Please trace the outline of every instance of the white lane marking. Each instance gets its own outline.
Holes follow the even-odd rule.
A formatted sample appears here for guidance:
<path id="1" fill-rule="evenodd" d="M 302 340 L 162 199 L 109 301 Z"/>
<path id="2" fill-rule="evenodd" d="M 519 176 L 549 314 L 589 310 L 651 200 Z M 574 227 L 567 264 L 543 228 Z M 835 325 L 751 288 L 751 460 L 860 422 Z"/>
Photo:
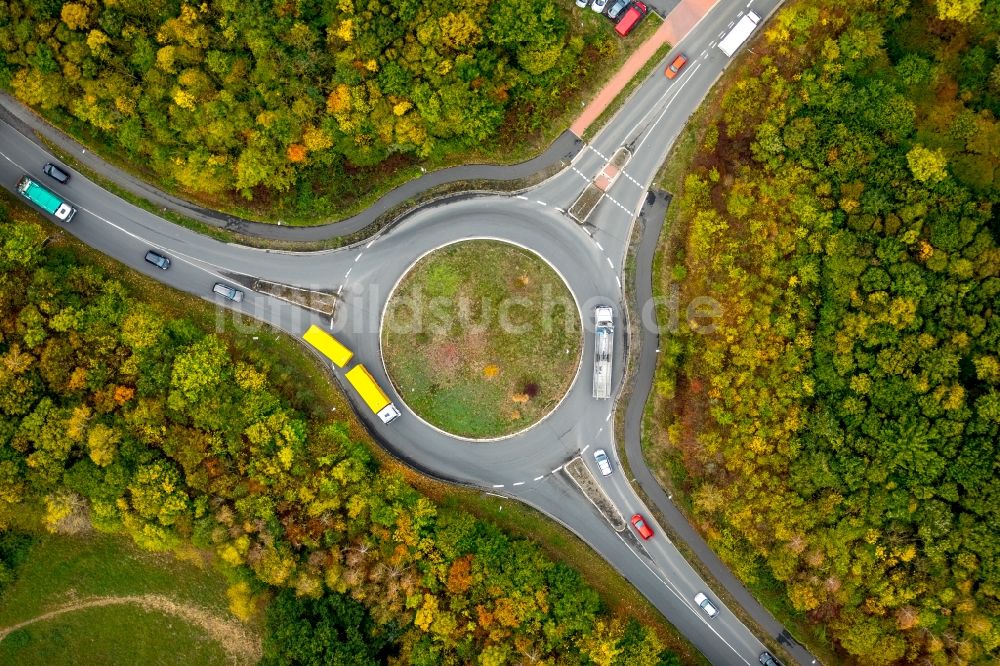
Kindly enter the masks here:
<path id="1" fill-rule="evenodd" d="M 622 174 L 623 176 L 641 189 L 643 188 L 642 184 L 640 183 L 628 174 L 623 171 Z"/>
<path id="2" fill-rule="evenodd" d="M 590 144 L 588 144 L 587 147 L 599 156 L 606 161 L 610 161 L 609 160 L 606 156 L 596 149 Z"/>
<path id="3" fill-rule="evenodd" d="M 622 284 L 620 279 L 616 274 L 616 279 L 618 286 L 619 290 L 620 289 L 622 288 Z"/>
<path id="4" fill-rule="evenodd" d="M 541 476 L 538 476 L 533 479 L 534 481 L 538 481 L 544 478 L 544 475 L 539 475 Z"/>
<path id="5" fill-rule="evenodd" d="M 511 485 L 516 486 L 524 485 L 525 482 L 521 481 L 522 482 L 516 482 Z"/>
<path id="6" fill-rule="evenodd" d="M 352 267 L 351 269 L 349 269 L 345 275 L 345 280 L 348 278 L 353 269 Z"/>
<path id="7" fill-rule="evenodd" d="M 645 135 L 633 152 L 633 155 L 638 154 L 645 141 L 653 134 L 653 130 L 663 118 L 669 109 L 669 104 L 664 107 L 660 115 L 652 125 L 648 129 Z M 677 91 L 673 99 L 676 99 L 681 90 L 691 81 L 694 75 L 700 67 L 702 63 L 697 63 L 692 69 L 688 71 L 688 77 L 677 87 Z"/>
<path id="8" fill-rule="evenodd" d="M 341 294 L 344 287 L 344 286 L 342 283 L 337 290 L 337 294 L 338 296 Z"/>
<path id="9" fill-rule="evenodd" d="M 493 484 L 492 488 L 504 488 L 504 484 Z"/>
<path id="10" fill-rule="evenodd" d="M 581 454 L 586 452 L 590 447 L 590 445 L 588 444 L 581 450 Z"/>
<path id="11" fill-rule="evenodd" d="M 525 196 L 520 195 L 516 195 L 516 198 L 523 200 L 527 200 L 527 197 Z"/>
<path id="12" fill-rule="evenodd" d="M 585 181 L 589 183 L 591 180 L 575 167 L 571 167 L 574 172 L 578 175 Z"/>
<path id="13" fill-rule="evenodd" d="M 609 265 L 612 269 L 614 269 L 614 265 L 611 260 L 610 258 L 606 257 L 606 259 Z"/>
<path id="14" fill-rule="evenodd" d="M 354 261 L 356 263 L 360 260 L 363 255 L 363 251 L 356 256 L 356 257 Z"/>
<path id="15" fill-rule="evenodd" d="M 543 206 L 547 206 L 548 204 L 540 200 L 536 200 L 537 203 Z"/>
<path id="16" fill-rule="evenodd" d="M 563 467 L 561 464 L 560 466 L 550 472 L 554 474 L 559 472 Z"/>
<path id="17" fill-rule="evenodd" d="M 602 245 L 598 242 L 595 239 L 595 245 L 602 251 L 604 251 L 604 249 Z"/>
<path id="18" fill-rule="evenodd" d="M 562 208 L 556 207 L 555 206 L 555 210 L 563 214 L 567 213 L 566 212 L 566 210 Z"/>
<path id="19" fill-rule="evenodd" d="M 611 414 L 609 413 L 606 418 L 605 420 L 607 423 L 610 419 L 611 418 Z"/>
<path id="20" fill-rule="evenodd" d="M 616 535 L 622 540 L 624 544 L 649 571 L 656 578 L 663 584 L 665 588 L 675 596 L 680 601 L 691 610 L 694 615 L 728 647 L 732 650 L 737 657 L 748 666 L 752 664 L 737 651 L 735 647 L 724 638 L 719 633 L 702 614 L 693 608 L 690 603 L 679 591 L 676 587 L 665 578 L 663 578 L 645 561 L 643 557 L 630 546 L 625 540 L 620 533 L 616 532 Z"/>
<path id="21" fill-rule="evenodd" d="M 604 198 L 608 199 L 610 201 L 625 212 L 631 215 L 633 211 L 631 211 L 622 204 L 612 197 L 606 194 Z"/>
<path id="22" fill-rule="evenodd" d="M 368 249 L 374 244 L 375 240 L 376 239 L 372 239 L 366 244 L 365 249 Z"/>

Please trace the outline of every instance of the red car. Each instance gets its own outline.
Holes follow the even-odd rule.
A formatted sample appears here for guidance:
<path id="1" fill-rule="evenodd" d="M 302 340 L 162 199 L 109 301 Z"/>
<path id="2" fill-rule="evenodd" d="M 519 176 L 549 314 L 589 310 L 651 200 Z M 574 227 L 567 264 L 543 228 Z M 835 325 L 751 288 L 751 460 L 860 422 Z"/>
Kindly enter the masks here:
<path id="1" fill-rule="evenodd" d="M 616 33 L 621 37 L 627 36 L 638 24 L 641 20 L 648 12 L 648 8 L 644 3 L 634 0 L 625 13 L 618 21 L 615 28 Z"/>
<path id="2" fill-rule="evenodd" d="M 665 76 L 669 79 L 674 79 L 677 75 L 682 67 L 687 63 L 688 59 L 684 54 L 678 54 L 674 60 L 668 66 L 665 71 Z"/>
<path id="3" fill-rule="evenodd" d="M 653 536 L 653 532 L 640 514 L 636 514 L 631 518 L 631 522 L 639 534 L 644 540 L 648 540 Z"/>

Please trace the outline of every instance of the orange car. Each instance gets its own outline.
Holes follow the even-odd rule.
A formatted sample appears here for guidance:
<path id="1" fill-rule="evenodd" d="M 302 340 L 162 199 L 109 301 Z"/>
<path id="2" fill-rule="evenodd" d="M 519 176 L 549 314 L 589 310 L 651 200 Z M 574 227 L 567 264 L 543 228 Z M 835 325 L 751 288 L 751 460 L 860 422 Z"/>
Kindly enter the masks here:
<path id="1" fill-rule="evenodd" d="M 688 60 L 684 54 L 678 54 L 676 57 L 666 69 L 665 74 L 668 79 L 674 79 L 677 75 L 681 68 L 685 65 Z"/>

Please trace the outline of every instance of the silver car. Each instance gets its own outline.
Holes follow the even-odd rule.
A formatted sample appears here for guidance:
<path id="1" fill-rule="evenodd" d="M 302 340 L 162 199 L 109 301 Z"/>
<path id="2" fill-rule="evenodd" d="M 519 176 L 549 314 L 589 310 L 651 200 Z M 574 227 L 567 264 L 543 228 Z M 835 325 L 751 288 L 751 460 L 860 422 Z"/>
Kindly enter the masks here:
<path id="1" fill-rule="evenodd" d="M 697 593 L 694 598 L 695 603 L 711 618 L 713 618 L 718 615 L 719 611 L 717 607 L 702 593 Z"/>
<path id="2" fill-rule="evenodd" d="M 592 10 L 599 13 L 603 13 L 606 8 L 608 4 L 609 0 L 594 0 L 591 6 Z"/>
<path id="3" fill-rule="evenodd" d="M 594 458 L 603 476 L 608 476 L 612 474 L 612 467 L 609 458 L 604 449 L 597 449 L 594 453 Z"/>
<path id="4" fill-rule="evenodd" d="M 244 296 L 243 292 L 227 285 L 220 283 L 215 283 L 213 287 L 213 291 L 227 299 L 238 303 L 242 301 Z"/>
<path id="5" fill-rule="evenodd" d="M 606 14 L 609 19 L 616 20 L 619 16 L 629 5 L 632 0 L 617 0 L 611 7 Z"/>

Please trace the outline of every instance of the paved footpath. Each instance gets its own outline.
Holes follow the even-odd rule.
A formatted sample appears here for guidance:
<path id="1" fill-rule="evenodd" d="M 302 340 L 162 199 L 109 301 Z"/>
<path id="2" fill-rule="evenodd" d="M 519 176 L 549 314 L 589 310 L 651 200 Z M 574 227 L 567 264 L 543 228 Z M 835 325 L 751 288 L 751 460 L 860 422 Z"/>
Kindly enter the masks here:
<path id="1" fill-rule="evenodd" d="M 704 17 L 719 0 L 680 0 L 653 35 L 638 48 L 584 110 L 569 129 L 578 137 L 582 137 L 587 128 L 599 117 L 663 44 L 676 44 Z"/>

